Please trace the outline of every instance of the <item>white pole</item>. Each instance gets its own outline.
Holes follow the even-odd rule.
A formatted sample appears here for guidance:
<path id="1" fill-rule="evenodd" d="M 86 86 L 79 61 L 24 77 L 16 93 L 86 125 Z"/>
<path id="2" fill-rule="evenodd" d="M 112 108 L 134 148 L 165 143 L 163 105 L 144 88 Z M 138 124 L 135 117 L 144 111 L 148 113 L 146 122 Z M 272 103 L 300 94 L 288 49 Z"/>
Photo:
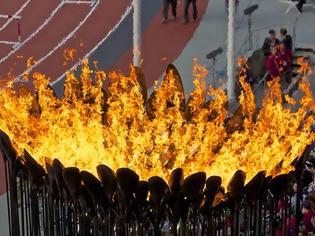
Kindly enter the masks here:
<path id="1" fill-rule="evenodd" d="M 139 67 L 140 67 L 141 61 L 141 0 L 133 0 L 133 65 Z"/>
<path id="2" fill-rule="evenodd" d="M 235 98 L 234 92 L 235 76 L 235 39 L 234 41 L 235 35 L 235 27 L 234 29 L 235 21 L 235 4 L 236 0 L 229 0 L 228 17 L 228 38 L 227 59 L 227 74 L 228 78 L 227 87 L 227 91 L 228 99 L 229 103 L 233 101 Z"/>

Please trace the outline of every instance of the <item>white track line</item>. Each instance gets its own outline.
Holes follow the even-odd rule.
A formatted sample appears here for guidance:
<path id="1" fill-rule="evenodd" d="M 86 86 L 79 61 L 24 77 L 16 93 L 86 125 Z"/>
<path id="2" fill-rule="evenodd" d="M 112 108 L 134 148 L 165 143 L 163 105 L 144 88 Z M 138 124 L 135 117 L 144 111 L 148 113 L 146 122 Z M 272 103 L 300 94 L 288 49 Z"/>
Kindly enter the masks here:
<path id="1" fill-rule="evenodd" d="M 83 1 L 79 0 L 75 1 L 76 0 L 65 0 L 64 3 L 67 4 L 93 4 L 97 1 L 92 0 L 92 1 L 81 0 Z"/>
<path id="2" fill-rule="evenodd" d="M 15 14 L 12 15 L 18 16 L 25 8 L 31 1 L 32 0 L 27 0 L 19 9 Z M 0 27 L 0 31 L 1 31 L 5 28 L 6 28 L 7 25 L 15 19 L 13 18 L 9 18 L 6 22 L 5 24 Z"/>
<path id="3" fill-rule="evenodd" d="M 11 55 L 17 51 L 23 46 L 40 32 L 52 19 L 55 15 L 61 8 L 64 4 L 62 1 L 54 10 L 50 15 L 39 28 L 35 31 L 26 39 L 22 42 L 8 54 L 4 57 L 0 59 L 0 64 L 7 60 Z"/>
<path id="4" fill-rule="evenodd" d="M 54 85 L 64 78 L 64 77 L 69 71 L 73 70 L 79 66 L 82 62 L 84 58 L 85 59 L 87 58 L 101 46 L 110 36 L 119 26 L 132 10 L 132 3 L 126 10 L 117 23 L 107 34 L 95 47 L 91 50 L 79 61 L 68 70 L 65 72 L 55 80 L 54 81 L 50 83 L 50 85 Z"/>
<path id="5" fill-rule="evenodd" d="M 88 19 L 94 12 L 98 6 L 100 2 L 100 0 L 97 0 L 96 4 L 92 7 L 90 11 L 85 17 L 76 27 L 74 30 L 65 37 L 48 53 L 43 57 L 36 61 L 36 63 L 30 67 L 18 76 L 15 79 L 15 81 L 19 80 L 25 73 L 28 73 L 32 71 L 32 69 L 33 69 L 45 60 L 50 56 L 58 49 L 62 46 L 65 45 L 66 42 L 75 35 L 75 34 L 80 28 Z"/>
<path id="6" fill-rule="evenodd" d="M 19 43 L 20 42 L 8 41 L 1 41 L 0 39 L 0 44 L 14 45 Z"/>
<path id="7" fill-rule="evenodd" d="M 16 19 L 21 19 L 21 16 L 17 15 L 6 15 L 0 14 L 0 18 L 5 19 L 11 19 L 9 18 Z"/>

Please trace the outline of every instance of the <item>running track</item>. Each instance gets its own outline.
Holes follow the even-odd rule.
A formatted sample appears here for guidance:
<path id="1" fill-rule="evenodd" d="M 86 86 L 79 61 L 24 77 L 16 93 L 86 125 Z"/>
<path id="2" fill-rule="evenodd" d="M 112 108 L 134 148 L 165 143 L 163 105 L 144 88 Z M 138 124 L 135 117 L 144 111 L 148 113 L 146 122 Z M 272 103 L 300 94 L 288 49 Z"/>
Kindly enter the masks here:
<path id="1" fill-rule="evenodd" d="M 95 7 L 85 4 L 66 4 L 56 10 L 60 4 L 61 0 L 31 0 L 21 13 L 21 47 L 14 51 L 7 45 L 0 44 L 0 86 L 4 86 L 9 72 L 16 78 L 26 70 L 27 58 L 32 57 L 41 63 L 33 65 L 31 72 L 38 71 L 44 73 L 56 82 L 55 88 L 60 91 L 62 87 L 62 75 L 88 54 L 91 61 L 98 60 L 100 68 L 107 70 L 117 69 L 127 73 L 132 57 L 132 11 L 128 11 L 132 0 L 99 0 L 99 4 Z M 142 67 L 146 77 L 148 87 L 162 75 L 166 66 L 177 58 L 192 37 L 200 22 L 208 4 L 208 0 L 198 0 L 199 18 L 196 23 L 182 24 L 183 0 L 179 0 L 178 9 L 178 20 L 161 25 L 161 0 L 143 0 L 142 8 L 142 18 L 143 26 L 142 38 L 143 46 L 142 51 L 143 63 Z M 27 0 L 0 0 L 0 14 L 15 14 Z M 17 33 L 16 28 L 16 22 L 12 20 L 0 33 L 0 40 L 16 40 Z M 77 48 L 73 60 L 64 65 L 63 53 L 66 48 Z M 3 161 L 0 157 L 0 180 L 4 180 L 3 173 Z M 0 181 L 0 194 L 5 192 L 5 183 Z M 2 19 L 0 23 L 0 28 L 7 21 Z M 125 13 L 126 17 L 120 19 Z M 114 31 L 110 30 L 115 27 Z"/>

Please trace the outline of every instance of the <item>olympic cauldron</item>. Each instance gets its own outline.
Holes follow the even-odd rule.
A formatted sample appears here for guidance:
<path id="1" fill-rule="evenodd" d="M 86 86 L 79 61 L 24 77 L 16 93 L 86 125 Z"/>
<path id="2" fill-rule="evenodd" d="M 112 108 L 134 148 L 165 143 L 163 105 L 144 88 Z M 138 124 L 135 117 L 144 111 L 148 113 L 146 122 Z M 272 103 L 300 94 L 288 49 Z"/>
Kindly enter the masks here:
<path id="1" fill-rule="evenodd" d="M 194 71 L 196 88 L 186 104 L 179 74 L 174 66 L 169 65 L 164 82 L 168 80 L 170 74 L 174 81 L 164 86 L 165 92 L 161 98 L 160 91 L 155 91 L 148 99 L 143 75 L 138 68 L 133 68 L 131 78 L 139 85 L 138 89 L 144 98 L 140 102 L 145 105 L 147 120 L 156 120 L 159 111 L 156 105 L 165 102 L 165 109 L 177 108 L 188 123 L 213 122 L 224 128 L 224 133 L 214 145 L 206 144 L 209 150 L 205 151 L 202 146 L 191 145 L 186 159 L 179 165 L 175 153 L 180 157 L 181 151 L 170 138 L 165 151 L 159 158 L 160 172 L 156 170 L 153 163 L 143 165 L 147 170 L 127 168 L 129 164 L 116 165 L 109 161 L 88 167 L 77 161 L 72 166 L 68 164 L 67 157 L 51 159 L 41 153 L 33 142 L 21 139 L 21 135 L 11 130 L 12 124 L 1 122 L 0 148 L 5 165 L 10 235 L 156 235 L 273 235 L 275 228 L 280 228 L 284 235 L 290 235 L 290 229 L 285 220 L 296 214 L 291 205 L 291 187 L 295 182 L 298 186 L 297 198 L 295 210 L 299 208 L 301 196 L 303 165 L 309 151 L 310 145 L 314 140 L 313 125 L 313 117 L 308 111 L 312 104 L 306 99 L 294 116 L 294 120 L 300 115 L 296 133 L 292 134 L 289 129 L 285 131 L 295 146 L 283 147 L 288 158 L 274 154 L 268 162 L 275 162 L 265 168 L 260 166 L 255 169 L 255 162 L 245 164 L 243 159 L 234 159 L 230 150 L 235 147 L 231 143 L 239 142 L 234 138 L 242 139 L 241 134 L 252 126 L 252 143 L 256 141 L 253 125 L 259 123 L 261 118 L 271 105 L 277 106 L 284 101 L 278 96 L 276 84 L 269 87 L 271 93 L 266 96 L 266 103 L 259 114 L 253 108 L 253 95 L 244 80 L 239 80 L 244 90 L 240 97 L 241 106 L 231 118 L 226 118 L 225 100 L 221 98 L 221 103 L 212 101 L 220 98 L 221 91 L 217 91 L 209 102 L 204 101 L 206 97 L 202 85 L 203 69 L 197 66 Z M 32 106 L 27 108 L 30 115 L 40 117 L 44 112 L 45 103 L 40 99 L 48 90 L 52 92 L 47 83 L 41 84 L 35 79 L 37 86 L 37 93 L 31 101 Z M 111 108 L 111 102 L 102 103 L 101 121 L 104 125 L 111 126 L 115 120 L 108 112 Z M 115 83 L 123 83 L 112 80 L 108 86 L 108 91 L 102 90 L 105 99 L 110 102 L 119 86 L 113 87 Z M 75 82 L 72 74 L 67 76 L 76 86 L 70 86 L 72 90 L 84 87 L 85 77 L 81 77 L 83 85 Z M 207 161 L 202 160 L 200 165 L 194 165 L 194 157 L 203 158 L 197 154 L 210 155 Z M 169 125 L 167 129 L 169 137 L 177 130 Z M 235 157 L 247 149 L 244 145 L 234 153 Z M 137 158 L 133 151 L 129 150 L 132 156 L 126 163 L 132 163 L 132 158 Z M 238 162 L 237 166 L 225 167 L 229 162 Z M 210 109 L 214 105 L 221 104 L 220 110 Z M 89 97 L 84 101 L 89 104 L 96 101 Z M 204 140 L 215 133 L 207 133 L 202 136 Z M 295 144 L 290 135 L 298 136 L 298 140 Z M 126 88 L 130 88 L 130 84 L 118 84 Z M 132 121 L 128 120 L 127 128 L 132 127 Z M 292 98 L 287 98 L 288 103 L 293 105 Z M 272 142 L 268 139 L 268 145 L 273 146 Z M 243 142 L 251 142 L 247 137 Z M 53 104 L 57 110 L 60 105 Z M 230 154 L 232 159 L 225 160 Z M 301 89 L 307 94 L 307 88 Z M 281 212 L 278 203 L 282 203 Z M 218 165 L 220 158 L 223 165 Z M 42 128 L 39 122 L 37 129 Z M 116 97 L 112 102 L 118 102 Z M 291 125 L 296 126 L 291 119 Z M 155 173 L 162 173 L 161 177 Z"/>

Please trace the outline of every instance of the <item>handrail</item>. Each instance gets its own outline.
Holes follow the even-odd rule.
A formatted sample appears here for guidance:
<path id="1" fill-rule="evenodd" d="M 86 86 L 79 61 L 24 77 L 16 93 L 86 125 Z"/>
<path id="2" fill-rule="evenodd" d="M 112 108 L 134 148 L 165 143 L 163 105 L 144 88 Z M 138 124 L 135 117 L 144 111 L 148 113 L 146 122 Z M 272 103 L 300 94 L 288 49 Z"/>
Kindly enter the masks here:
<path id="1" fill-rule="evenodd" d="M 255 93 L 261 84 L 266 81 L 267 77 L 269 76 L 270 72 L 267 71 L 262 78 L 263 79 L 260 79 L 257 85 L 253 88 L 253 92 Z"/>

